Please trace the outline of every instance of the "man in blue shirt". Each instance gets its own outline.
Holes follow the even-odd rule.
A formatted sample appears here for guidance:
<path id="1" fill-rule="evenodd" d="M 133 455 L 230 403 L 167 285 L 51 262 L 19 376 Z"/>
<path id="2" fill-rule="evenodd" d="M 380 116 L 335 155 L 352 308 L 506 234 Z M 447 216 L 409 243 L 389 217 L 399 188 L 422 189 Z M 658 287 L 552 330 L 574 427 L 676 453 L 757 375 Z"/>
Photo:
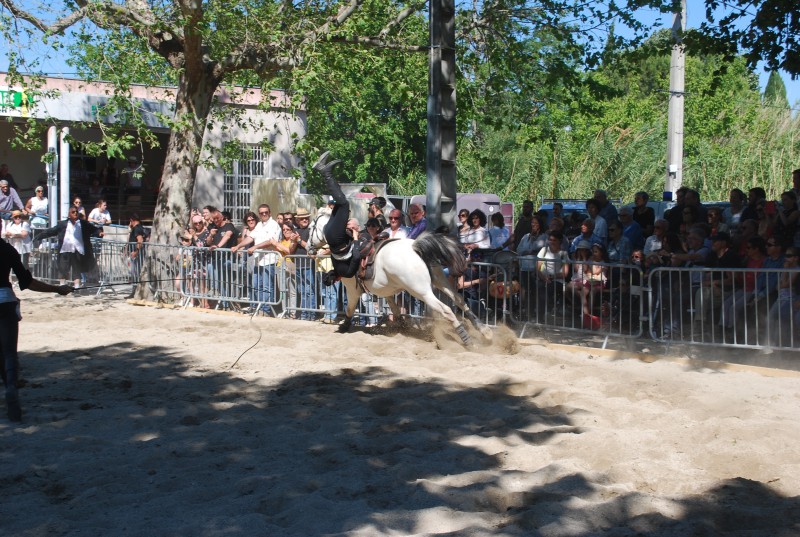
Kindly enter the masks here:
<path id="1" fill-rule="evenodd" d="M 412 225 L 407 234 L 407 238 L 415 239 L 427 229 L 427 220 L 425 217 L 425 211 L 424 207 L 418 204 L 413 204 L 409 206 L 408 212 Z"/>
<path id="2" fill-rule="evenodd" d="M 633 219 L 633 210 L 629 207 L 622 207 L 619 211 L 619 220 L 623 228 L 623 235 L 628 238 L 634 250 L 641 249 L 644 247 L 645 240 L 641 226 Z"/>

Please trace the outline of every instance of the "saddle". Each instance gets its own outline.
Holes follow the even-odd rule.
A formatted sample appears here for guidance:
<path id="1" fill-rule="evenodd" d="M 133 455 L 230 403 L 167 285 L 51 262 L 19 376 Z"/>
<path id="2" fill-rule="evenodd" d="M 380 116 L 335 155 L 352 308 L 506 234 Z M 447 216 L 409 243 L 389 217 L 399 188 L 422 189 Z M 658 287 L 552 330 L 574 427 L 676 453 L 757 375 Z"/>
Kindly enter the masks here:
<path id="1" fill-rule="evenodd" d="M 379 239 L 378 241 L 368 240 L 364 241 L 359 248 L 361 256 L 360 267 L 356 277 L 360 287 L 366 291 L 363 281 L 370 280 L 374 277 L 374 263 L 376 255 L 385 245 L 399 239 Z"/>

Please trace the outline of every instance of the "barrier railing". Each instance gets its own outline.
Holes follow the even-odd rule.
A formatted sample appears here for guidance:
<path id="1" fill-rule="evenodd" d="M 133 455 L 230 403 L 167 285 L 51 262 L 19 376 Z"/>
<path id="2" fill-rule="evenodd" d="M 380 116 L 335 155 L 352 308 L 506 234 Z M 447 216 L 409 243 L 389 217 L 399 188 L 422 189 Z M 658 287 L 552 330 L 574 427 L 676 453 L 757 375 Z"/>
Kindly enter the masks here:
<path id="1" fill-rule="evenodd" d="M 651 338 L 665 342 L 703 344 L 741 347 L 797 349 L 800 345 L 798 330 L 800 321 L 800 294 L 795 291 L 800 281 L 800 269 L 656 268 L 648 276 L 650 292 L 647 312 Z"/>
<path id="2" fill-rule="evenodd" d="M 642 296 L 645 291 L 642 286 L 643 279 L 641 268 L 637 266 L 583 261 L 564 261 L 526 256 L 517 258 L 515 274 L 521 286 L 519 305 L 513 313 L 515 321 L 528 325 L 628 338 L 640 337 L 642 333 Z M 561 267 L 567 266 L 566 273 Z"/>
<path id="3" fill-rule="evenodd" d="M 566 278 L 549 278 L 546 264 L 554 260 L 509 255 L 492 262 L 473 262 L 464 276 L 451 282 L 481 321 L 492 327 L 507 321 L 518 325 L 523 336 L 527 327 L 584 332 L 609 337 L 637 338 L 645 335 L 662 342 L 738 347 L 800 349 L 800 284 L 800 269 L 728 269 L 655 267 L 645 275 L 639 266 L 569 261 Z M 157 297 L 180 302 L 186 306 L 221 308 L 332 322 L 344 313 L 347 301 L 341 281 L 329 287 L 321 283 L 327 259 L 296 255 L 283 257 L 274 252 L 268 261 L 261 252 L 251 256 L 242 251 L 147 244 L 139 259 L 131 258 L 132 244 L 97 239 L 92 241 L 98 269 L 80 277 L 99 291 L 129 289 L 126 284 L 147 283 Z M 31 272 L 39 279 L 56 284 L 60 279 L 54 238 L 35 244 L 30 259 Z M 356 324 L 374 325 L 386 319 L 390 313 L 387 302 L 362 291 L 356 311 Z M 403 292 L 395 297 L 403 313 L 417 319 L 425 316 L 424 305 Z M 139 282 L 140 262 L 149 262 L 148 282 Z"/>

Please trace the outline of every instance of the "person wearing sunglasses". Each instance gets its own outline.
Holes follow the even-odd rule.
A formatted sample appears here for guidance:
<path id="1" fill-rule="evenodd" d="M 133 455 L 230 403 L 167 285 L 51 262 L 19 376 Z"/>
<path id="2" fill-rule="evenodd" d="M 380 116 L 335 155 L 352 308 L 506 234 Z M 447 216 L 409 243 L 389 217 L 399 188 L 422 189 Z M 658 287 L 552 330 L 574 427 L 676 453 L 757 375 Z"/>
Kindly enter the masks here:
<path id="1" fill-rule="evenodd" d="M 384 235 L 388 238 L 407 238 L 407 230 L 403 224 L 403 215 L 401 211 L 397 209 L 393 209 L 390 213 L 388 219 L 389 227 L 383 231 L 382 235 Z"/>
<path id="2" fill-rule="evenodd" d="M 29 269 L 29 257 L 32 250 L 32 234 L 31 227 L 24 217 L 24 215 L 21 211 L 13 210 L 11 220 L 6 226 L 2 234 L 3 238 L 13 246 L 21 256 L 24 267 Z"/>
<path id="3" fill-rule="evenodd" d="M 76 206 L 70 206 L 68 212 L 68 218 L 60 222 L 55 226 L 41 230 L 37 234 L 37 241 L 50 237 L 57 236 L 58 267 L 62 285 L 71 275 L 75 288 L 80 287 L 81 273 L 89 273 L 97 266 L 91 242 L 91 236 L 102 236 L 102 231 L 82 220 Z"/>

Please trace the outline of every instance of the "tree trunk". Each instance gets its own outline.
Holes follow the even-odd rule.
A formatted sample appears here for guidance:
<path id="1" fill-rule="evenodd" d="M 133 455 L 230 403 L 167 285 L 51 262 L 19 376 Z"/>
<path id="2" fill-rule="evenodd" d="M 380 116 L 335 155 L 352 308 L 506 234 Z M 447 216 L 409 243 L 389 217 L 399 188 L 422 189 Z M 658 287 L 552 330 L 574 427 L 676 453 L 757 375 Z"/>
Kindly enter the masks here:
<path id="1" fill-rule="evenodd" d="M 203 144 L 204 132 L 215 92 L 220 82 L 209 65 L 195 70 L 188 66 L 181 74 L 177 91 L 174 122 L 169 139 L 156 205 L 150 242 L 159 245 L 177 245 L 179 236 L 188 224 L 198 164 Z M 148 248 L 147 259 L 142 268 L 141 281 L 152 283 L 138 286 L 136 293 L 138 298 L 149 298 L 158 286 L 170 283 L 155 281 L 167 278 L 164 268 L 173 266 L 173 260 L 166 248 Z"/>

